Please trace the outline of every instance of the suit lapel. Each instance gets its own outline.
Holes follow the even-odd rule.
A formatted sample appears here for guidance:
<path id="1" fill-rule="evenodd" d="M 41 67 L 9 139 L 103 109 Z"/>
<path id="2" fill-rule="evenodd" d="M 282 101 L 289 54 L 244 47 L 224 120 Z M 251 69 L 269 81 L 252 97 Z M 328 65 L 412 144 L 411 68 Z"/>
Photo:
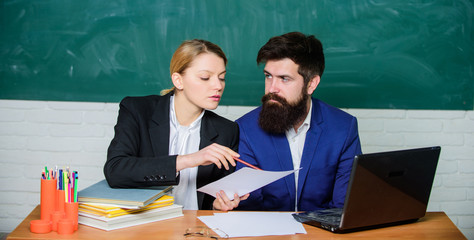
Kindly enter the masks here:
<path id="1" fill-rule="evenodd" d="M 212 123 L 211 119 L 208 116 L 206 111 L 203 117 L 201 122 L 200 139 L 200 144 L 199 149 L 202 149 L 209 145 L 210 145 L 214 142 L 212 141 L 218 134 Z M 196 182 L 200 183 L 199 178 L 206 177 L 210 175 L 213 168 L 213 165 L 209 165 L 207 166 L 200 166 L 198 169 L 198 181 Z"/>
<path id="2" fill-rule="evenodd" d="M 313 100 L 313 103 L 311 121 L 310 127 L 307 133 L 304 146 L 301 160 L 300 164 L 300 168 L 303 168 L 299 171 L 298 184 L 298 196 L 301 196 L 302 187 L 303 187 L 310 168 L 311 168 L 312 163 L 317 160 L 314 159 L 318 144 L 322 131 L 320 125 L 322 121 L 322 116 L 321 118 L 320 110 Z"/>
<path id="3" fill-rule="evenodd" d="M 199 149 L 202 149 L 207 146 L 212 144 L 214 139 L 218 136 L 218 134 L 212 122 L 211 118 L 209 118 L 208 112 L 205 112 L 201 122 L 200 137 L 200 144 Z M 208 165 L 206 166 L 199 166 L 196 180 L 197 188 L 201 187 L 204 183 L 209 182 L 204 178 L 211 176 L 214 165 Z M 203 201 L 205 194 L 201 192 L 197 192 L 198 202 L 198 206 L 200 210 L 203 206 Z"/>
<path id="4" fill-rule="evenodd" d="M 303 186 L 307 176 L 312 163 L 314 159 L 315 153 L 317 150 L 318 142 L 321 134 L 321 130 L 319 126 L 313 126 L 315 127 L 311 127 L 307 134 L 301 160 L 300 165 L 301 170 L 299 171 L 298 184 L 298 196 L 300 196 L 301 195 L 302 187 Z"/>
<path id="5" fill-rule="evenodd" d="M 199 149 L 202 149 L 209 145 L 210 145 L 214 142 L 212 140 L 216 138 L 218 134 L 212 122 L 207 113 L 206 111 L 201 121 L 200 138 L 200 144 Z M 200 178 L 205 178 L 211 175 L 213 167 L 213 165 L 209 165 L 207 166 L 199 166 L 198 170 L 197 179 L 197 183 L 205 182 L 207 181 L 200 181 Z M 196 186 L 199 187 L 201 186 Z"/>
<path id="6" fill-rule="evenodd" d="M 170 98 L 171 94 L 168 94 L 158 99 L 149 125 L 149 132 L 155 156 L 164 155 L 169 155 L 169 144 L 170 122 L 169 118 L 170 108 Z"/>
<path id="7" fill-rule="evenodd" d="M 279 168 L 282 171 L 292 170 L 293 168 L 292 158 L 290 149 L 288 141 L 285 134 L 279 134 L 277 135 L 272 135 L 272 138 L 274 150 L 277 153 Z M 292 202 L 296 201 L 295 200 L 295 182 L 294 175 L 291 175 L 284 178 L 285 183 Z"/>
<path id="8" fill-rule="evenodd" d="M 201 149 L 213 143 L 212 141 L 216 136 L 217 138 L 218 134 L 210 118 L 209 117 L 208 112 L 205 112 L 203 118 L 202 118 L 200 134 L 201 139 L 200 142 L 200 146 L 199 148 Z"/>

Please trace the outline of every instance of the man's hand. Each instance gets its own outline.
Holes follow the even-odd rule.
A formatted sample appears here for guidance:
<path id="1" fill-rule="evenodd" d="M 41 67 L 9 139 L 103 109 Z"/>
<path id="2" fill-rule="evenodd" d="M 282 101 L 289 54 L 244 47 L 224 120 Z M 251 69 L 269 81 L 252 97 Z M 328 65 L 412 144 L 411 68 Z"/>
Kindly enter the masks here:
<path id="1" fill-rule="evenodd" d="M 239 206 L 240 201 L 246 200 L 249 196 L 249 193 L 244 195 L 243 196 L 239 198 L 238 194 L 234 194 L 234 198 L 233 200 L 229 200 L 224 191 L 221 190 L 220 192 L 216 193 L 216 198 L 213 203 L 213 209 L 218 210 L 225 211 L 229 211 Z"/>

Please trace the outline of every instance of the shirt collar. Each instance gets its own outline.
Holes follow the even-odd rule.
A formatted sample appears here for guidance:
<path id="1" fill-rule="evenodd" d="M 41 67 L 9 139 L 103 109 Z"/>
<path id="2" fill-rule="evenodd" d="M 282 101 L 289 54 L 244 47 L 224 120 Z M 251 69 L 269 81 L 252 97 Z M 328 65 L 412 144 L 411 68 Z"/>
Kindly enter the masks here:
<path id="1" fill-rule="evenodd" d="M 302 126 L 304 125 L 309 126 L 311 121 L 312 111 L 312 101 L 310 101 L 310 107 L 306 117 L 302 125 Z M 301 126 L 300 127 L 301 129 Z"/>
<path id="2" fill-rule="evenodd" d="M 203 110 L 196 120 L 195 120 L 188 126 L 181 126 L 177 120 L 176 115 L 174 101 L 174 95 L 170 96 L 170 120 L 171 124 L 177 128 L 181 127 L 182 128 L 194 129 L 199 126 L 200 126 L 201 121 L 204 114 L 205 110 Z"/>
<path id="3" fill-rule="evenodd" d="M 310 107 L 306 117 L 303 123 L 299 127 L 297 133 L 292 126 L 289 130 L 286 131 L 287 138 L 289 136 L 293 136 L 298 135 L 301 131 L 305 131 L 306 132 L 309 128 L 311 121 L 312 105 L 312 101 L 310 101 Z"/>

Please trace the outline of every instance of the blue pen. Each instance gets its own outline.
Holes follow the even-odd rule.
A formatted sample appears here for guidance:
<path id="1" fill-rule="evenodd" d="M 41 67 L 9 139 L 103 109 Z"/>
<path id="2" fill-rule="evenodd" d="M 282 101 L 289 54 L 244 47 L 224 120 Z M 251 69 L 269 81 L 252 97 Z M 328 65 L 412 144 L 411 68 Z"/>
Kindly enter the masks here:
<path id="1" fill-rule="evenodd" d="M 59 169 L 59 179 L 58 177 L 59 183 L 59 190 L 63 190 L 63 185 L 62 181 L 63 183 L 62 176 L 62 169 Z"/>

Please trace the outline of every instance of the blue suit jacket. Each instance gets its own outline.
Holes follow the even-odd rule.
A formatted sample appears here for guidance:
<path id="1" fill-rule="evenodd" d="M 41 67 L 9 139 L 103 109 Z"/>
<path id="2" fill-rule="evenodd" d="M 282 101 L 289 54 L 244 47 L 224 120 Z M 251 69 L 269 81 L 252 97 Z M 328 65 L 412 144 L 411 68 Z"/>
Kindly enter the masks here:
<path id="1" fill-rule="evenodd" d="M 317 99 L 312 98 L 313 107 L 310 127 L 307 133 L 300 166 L 298 185 L 298 211 L 304 211 L 343 206 L 348 183 L 350 176 L 354 156 L 361 153 L 361 149 L 356 118 L 341 110 L 331 106 Z M 258 124 L 258 119 L 261 106 L 237 120 L 240 130 L 239 152 L 242 159 L 265 170 L 274 171 L 293 170 L 293 165 L 289 145 L 285 134 L 270 134 L 261 129 Z M 251 193 L 249 199 L 241 202 L 238 209 L 247 210 L 295 211 L 295 179 L 293 174 L 288 176 Z M 243 164 L 237 163 L 237 169 L 245 167 Z"/>

